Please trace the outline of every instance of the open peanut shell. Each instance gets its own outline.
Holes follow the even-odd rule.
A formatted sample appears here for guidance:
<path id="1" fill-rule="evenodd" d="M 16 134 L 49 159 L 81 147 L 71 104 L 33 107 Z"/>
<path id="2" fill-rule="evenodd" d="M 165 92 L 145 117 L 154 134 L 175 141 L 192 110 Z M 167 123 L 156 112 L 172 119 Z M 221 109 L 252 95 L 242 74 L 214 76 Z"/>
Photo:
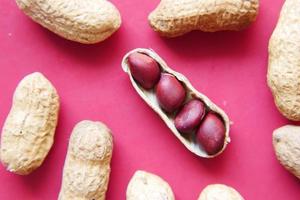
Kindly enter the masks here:
<path id="1" fill-rule="evenodd" d="M 172 132 L 189 151 L 195 154 L 200 157 L 207 158 L 211 158 L 215 157 L 223 152 L 230 141 L 229 132 L 230 126 L 230 122 L 228 117 L 224 111 L 216 105 L 207 97 L 199 92 L 194 88 L 186 77 L 170 68 L 161 57 L 156 54 L 153 50 L 149 49 L 137 48 L 127 53 L 124 57 L 122 61 L 122 67 L 125 72 L 128 73 L 131 82 L 134 88 L 140 96 L 160 117 L 166 124 Z M 182 84 L 185 88 L 187 93 L 185 101 L 186 102 L 193 98 L 195 98 L 203 101 L 206 106 L 207 111 L 211 111 L 218 114 L 222 119 L 225 126 L 225 136 L 223 148 L 217 153 L 213 155 L 208 155 L 204 150 L 202 146 L 197 141 L 194 133 L 188 137 L 181 135 L 179 131 L 175 128 L 174 122 L 175 114 L 171 114 L 167 113 L 160 107 L 156 97 L 154 89 L 146 90 L 136 82 L 131 73 L 128 62 L 128 56 L 135 52 L 141 53 L 149 56 L 155 60 L 160 65 L 161 72 L 165 72 L 174 75 Z"/>

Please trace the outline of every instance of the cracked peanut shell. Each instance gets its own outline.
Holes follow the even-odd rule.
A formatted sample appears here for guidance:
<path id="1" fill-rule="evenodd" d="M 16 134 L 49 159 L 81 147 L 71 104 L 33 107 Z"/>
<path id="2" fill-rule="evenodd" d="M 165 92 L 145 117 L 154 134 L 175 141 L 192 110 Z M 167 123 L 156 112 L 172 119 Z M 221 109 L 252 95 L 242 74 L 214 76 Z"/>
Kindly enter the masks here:
<path id="1" fill-rule="evenodd" d="M 18 85 L 14 93 L 12 107 L 7 117 L 2 131 L 1 142 L 1 160 L 8 171 L 21 175 L 27 175 L 39 167 L 43 162 L 52 146 L 54 138 L 55 131 L 57 124 L 59 108 L 59 97 L 53 85 L 40 73 L 36 72 L 29 75 L 23 78 Z"/>
<path id="2" fill-rule="evenodd" d="M 104 123 L 85 120 L 78 123 L 74 128 L 71 135 L 63 171 L 63 176 L 61 189 L 58 200 L 71 200 L 75 199 L 86 200 L 105 200 L 106 193 L 108 186 L 109 178 L 111 169 L 110 166 L 113 148 L 113 138 L 110 130 Z"/>
<path id="3" fill-rule="evenodd" d="M 300 127 L 291 125 L 287 125 L 277 129 L 273 132 L 273 146 L 276 153 L 277 158 L 284 167 L 290 172 L 300 179 Z"/>
<path id="4" fill-rule="evenodd" d="M 135 172 L 128 185 L 126 195 L 126 200 L 175 200 L 175 198 L 171 188 L 168 183 L 158 176 L 144 171 L 139 170 Z"/>
<path id="5" fill-rule="evenodd" d="M 259 0 L 161 0 L 161 1 L 155 10 L 149 15 L 148 19 L 152 28 L 162 36 L 171 37 L 176 37 L 194 30 L 198 30 L 208 32 L 212 32 L 228 30 L 232 30 L 236 31 L 244 29 L 255 20 L 258 13 L 259 4 Z"/>
<path id="6" fill-rule="evenodd" d="M 244 198 L 233 188 L 223 184 L 211 184 L 213 185 L 208 185 L 208 186 L 204 188 L 199 197 L 198 200 L 244 200 Z"/>
<path id="7" fill-rule="evenodd" d="M 18 7 L 33 20 L 49 30 L 66 39 L 86 44 L 91 44 L 103 41 L 113 34 L 121 26 L 121 19 L 120 14 L 116 7 L 113 4 L 106 0 L 72 0 L 68 1 L 62 0 L 16 0 Z"/>
<path id="8" fill-rule="evenodd" d="M 282 8 L 278 23 L 273 33 L 269 42 L 269 61 L 267 78 L 269 86 L 273 95 L 276 106 L 283 116 L 291 120 L 300 121 L 300 50 L 300 0 L 286 0 Z"/>
<path id="9" fill-rule="evenodd" d="M 122 61 L 122 67 L 125 72 L 128 73 L 131 83 L 136 91 L 140 96 L 160 117 L 165 123 L 171 131 L 182 144 L 191 152 L 200 157 L 207 158 L 211 158 L 215 157 L 223 152 L 230 141 L 229 132 L 230 126 L 230 122 L 227 114 L 207 97 L 203 94 L 198 91 L 194 88 L 186 77 L 179 73 L 171 69 L 158 54 L 156 54 L 153 50 L 147 49 L 138 48 L 131 51 L 127 53 L 124 57 Z M 224 144 L 221 150 L 214 155 L 210 155 L 205 152 L 202 146 L 197 141 L 195 134 L 191 134 L 190 136 L 183 136 L 176 128 L 174 122 L 175 118 L 175 114 L 165 112 L 159 105 L 156 95 L 154 90 L 147 90 L 137 83 L 133 77 L 130 70 L 128 60 L 129 55 L 136 52 L 138 52 L 149 56 L 155 60 L 159 64 L 162 73 L 168 73 L 176 77 L 177 80 L 183 85 L 186 90 L 186 97 L 185 102 L 186 102 L 192 99 L 198 99 L 202 101 L 205 105 L 207 110 L 218 114 L 221 118 L 225 126 L 225 135 Z"/>

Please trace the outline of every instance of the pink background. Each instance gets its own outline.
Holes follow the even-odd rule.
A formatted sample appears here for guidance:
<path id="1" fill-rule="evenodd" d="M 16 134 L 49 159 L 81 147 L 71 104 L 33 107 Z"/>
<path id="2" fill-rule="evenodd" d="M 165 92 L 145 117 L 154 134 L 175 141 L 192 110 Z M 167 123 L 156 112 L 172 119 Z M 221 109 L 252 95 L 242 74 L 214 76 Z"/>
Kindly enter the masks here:
<path id="1" fill-rule="evenodd" d="M 62 172 L 69 137 L 74 125 L 82 119 L 100 120 L 104 122 L 113 130 L 115 147 L 112 162 L 112 170 L 107 200 L 124 200 L 127 184 L 135 170 L 142 169 L 159 175 L 169 182 L 178 200 L 196 200 L 200 192 L 207 184 L 222 183 L 234 186 L 247 200 L 280 200 L 284 199 L 299 200 L 300 192 L 300 182 L 286 171 L 277 161 L 272 148 L 272 131 L 281 126 L 290 123 L 280 115 L 274 105 L 272 96 L 266 84 L 267 60 L 267 50 L 268 40 L 276 23 L 283 0 L 261 0 L 260 13 L 256 22 L 247 30 L 240 32 L 232 32 L 208 33 L 194 32 L 175 39 L 160 38 L 149 26 L 147 20 L 148 13 L 155 8 L 159 0 L 148 1 L 132 0 L 128 1 L 112 0 L 122 13 L 123 22 L 119 31 L 105 42 L 90 46 L 77 44 L 63 39 L 35 24 L 19 10 L 13 0 L 2 0 L 0 8 L 0 51 L 0 124 L 1 128 L 9 111 L 14 90 L 21 78 L 34 71 L 39 71 L 45 74 L 57 88 L 61 98 L 61 109 L 54 145 L 43 165 L 31 175 L 23 177 L 12 174 L 0 166 L 0 199 L 10 200 L 21 199 L 56 199 L 60 189 Z M 233 122 L 231 129 L 232 142 L 221 156 L 211 160 L 201 159 L 188 152 L 172 134 L 160 119 L 138 96 L 131 85 L 128 77 L 122 70 L 120 65 L 123 55 L 130 50 L 139 47 L 152 48 L 174 69 L 186 75 L 197 89 L 209 97 L 226 111 Z"/>

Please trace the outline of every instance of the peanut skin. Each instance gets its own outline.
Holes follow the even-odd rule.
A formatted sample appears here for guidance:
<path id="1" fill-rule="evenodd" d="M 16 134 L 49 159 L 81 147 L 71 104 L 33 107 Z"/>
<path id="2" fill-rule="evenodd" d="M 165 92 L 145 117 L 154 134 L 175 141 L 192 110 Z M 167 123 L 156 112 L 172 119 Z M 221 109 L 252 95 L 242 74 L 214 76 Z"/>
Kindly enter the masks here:
<path id="1" fill-rule="evenodd" d="M 160 4 L 157 7 L 148 17 L 149 22 L 152 28 L 162 36 L 171 37 L 176 37 L 194 30 L 199 30 L 207 32 L 212 32 L 228 30 L 232 30 L 237 31 L 245 28 L 255 20 L 258 13 L 259 0 L 174 0 L 161 0 Z"/>
<path id="2" fill-rule="evenodd" d="M 205 107 L 204 103 L 199 100 L 194 99 L 185 104 L 175 118 L 174 122 L 177 130 L 182 133 L 189 133 L 195 129 L 196 128 L 197 128 L 200 123 L 202 119 L 205 114 Z"/>
<path id="3" fill-rule="evenodd" d="M 27 175 L 39 167 L 43 162 L 52 146 L 54 138 L 55 131 L 57 124 L 59 108 L 59 97 L 53 85 L 40 73 L 36 72 L 23 78 L 16 88 L 11 109 L 7 117 L 2 131 L 1 144 L 1 160 L 8 171 L 21 175 Z"/>
<path id="4" fill-rule="evenodd" d="M 277 158 L 280 162 L 287 170 L 293 174 L 299 179 L 300 179 L 300 127 L 291 125 L 287 125 L 277 129 L 273 132 L 273 146 L 276 153 Z"/>
<path id="5" fill-rule="evenodd" d="M 170 113 L 173 112 L 181 106 L 185 99 L 186 93 L 185 89 L 182 85 L 173 75 L 165 73 L 162 73 L 159 81 L 156 87 L 156 94 L 159 104 L 165 111 Z"/>
<path id="6" fill-rule="evenodd" d="M 199 142 L 203 147 L 206 152 L 210 155 L 213 155 L 217 153 L 223 148 L 225 137 L 225 128 L 224 124 L 220 118 L 214 113 L 208 113 L 205 117 L 199 128 L 197 132 L 197 138 Z"/>
<path id="7" fill-rule="evenodd" d="M 137 53 L 133 53 L 128 56 L 128 61 L 130 69 L 132 75 L 141 86 L 146 89 L 150 89 L 152 88 L 156 85 L 160 78 L 160 69 L 157 62 L 152 58 L 144 54 L 139 53 L 135 52 Z"/>
<path id="8" fill-rule="evenodd" d="M 105 0 L 73 0 L 69 1 L 61 0 L 16 0 L 17 4 L 21 10 L 33 20 L 53 32 L 66 39 L 86 44 L 91 44 L 103 41 L 114 33 L 121 25 L 121 19 L 120 14 L 116 7 L 111 3 Z"/>
<path id="9" fill-rule="evenodd" d="M 277 107 L 281 114 L 287 118 L 294 121 L 300 121 L 300 72 L 300 0 L 286 0 L 282 8 L 279 20 L 269 42 L 269 62 L 267 79 L 268 77 L 268 85 L 271 90 Z"/>
<path id="10" fill-rule="evenodd" d="M 175 198 L 171 188 L 167 182 L 166 182 L 158 176 L 144 171 L 137 171 L 131 179 L 128 185 L 126 195 L 126 200 L 175 200 Z"/>
<path id="11" fill-rule="evenodd" d="M 199 200 L 244 200 L 244 199 L 234 188 L 221 184 L 211 184 L 213 185 L 208 185 L 201 193 L 198 199 Z"/>
<path id="12" fill-rule="evenodd" d="M 70 138 L 67 156 L 66 157 L 63 173 L 62 187 L 59 196 L 58 200 L 72 200 L 76 199 L 85 200 L 105 200 L 105 197 L 108 185 L 110 172 L 110 164 L 113 148 L 113 139 L 110 131 L 104 123 L 85 120 L 78 123 L 74 128 Z"/>

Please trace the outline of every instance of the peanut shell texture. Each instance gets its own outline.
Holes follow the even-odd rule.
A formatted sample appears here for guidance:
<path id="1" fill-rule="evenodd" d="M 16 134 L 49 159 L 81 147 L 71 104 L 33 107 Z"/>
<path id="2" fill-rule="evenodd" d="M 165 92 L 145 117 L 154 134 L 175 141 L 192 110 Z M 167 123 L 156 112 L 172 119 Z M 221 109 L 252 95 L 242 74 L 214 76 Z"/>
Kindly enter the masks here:
<path id="1" fill-rule="evenodd" d="M 41 73 L 35 72 L 23 78 L 18 85 L 14 93 L 12 105 L 11 109 L 7 117 L 2 130 L 1 141 L 1 160 L 8 171 L 21 175 L 27 175 L 39 167 L 43 162 L 52 146 L 54 138 L 55 131 L 57 124 L 59 108 L 59 97 L 55 88 Z"/>
<path id="2" fill-rule="evenodd" d="M 268 85 L 273 95 L 276 106 L 283 116 L 294 121 L 300 121 L 300 50 L 300 1 L 296 0 L 286 0 L 282 8 L 278 22 L 269 42 L 269 61 L 267 78 L 268 80 Z"/>
<path id="3" fill-rule="evenodd" d="M 111 36 L 121 25 L 121 17 L 119 11 L 113 4 L 106 0 L 73 0 L 69 1 L 61 0 L 16 0 L 18 7 L 28 16 L 34 21 L 51 31 L 66 39 L 85 44 L 92 44 L 100 42 Z"/>
<path id="4" fill-rule="evenodd" d="M 277 129 L 273 132 L 273 145 L 277 158 L 282 165 L 290 172 L 300 179 L 300 127 L 292 125 L 287 125 Z"/>
<path id="5" fill-rule="evenodd" d="M 204 189 L 201 193 L 198 199 L 199 200 L 244 200 L 244 198 L 233 188 L 223 184 L 211 184 L 213 185 L 209 185 L 206 187 Z"/>
<path id="6" fill-rule="evenodd" d="M 171 188 L 168 183 L 158 176 L 144 171 L 140 171 L 135 172 L 134 176 L 131 179 L 128 185 L 126 195 L 126 200 L 175 200 L 175 198 Z"/>
<path id="7" fill-rule="evenodd" d="M 67 154 L 63 171 L 63 177 L 61 189 L 59 196 L 59 200 L 100 200 L 105 200 L 106 193 L 108 186 L 109 178 L 111 169 L 110 165 L 113 149 L 113 138 L 110 130 L 106 125 L 101 122 L 97 122 L 85 120 L 78 123 L 74 128 L 71 135 Z"/>
<path id="8" fill-rule="evenodd" d="M 168 37 L 175 37 L 180 36 L 194 30 L 198 30 L 206 32 L 212 32 L 229 30 L 238 31 L 247 27 L 255 20 L 258 13 L 259 4 L 259 0 L 161 0 L 159 4 L 154 11 L 152 11 L 148 17 L 149 22 L 154 31 L 158 32 L 160 35 Z"/>

